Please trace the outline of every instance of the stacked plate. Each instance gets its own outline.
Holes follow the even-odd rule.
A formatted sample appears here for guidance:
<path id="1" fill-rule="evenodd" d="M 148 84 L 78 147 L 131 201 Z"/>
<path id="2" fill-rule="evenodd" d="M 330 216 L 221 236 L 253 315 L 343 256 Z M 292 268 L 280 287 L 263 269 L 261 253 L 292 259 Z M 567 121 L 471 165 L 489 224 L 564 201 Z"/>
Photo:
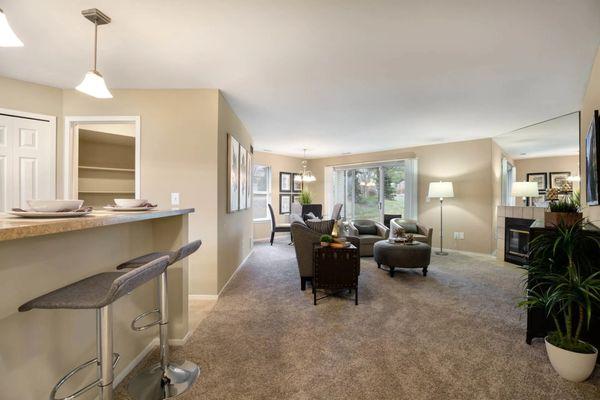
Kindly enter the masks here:
<path id="1" fill-rule="evenodd" d="M 110 205 L 103 207 L 105 210 L 114 211 L 147 211 L 156 208 L 156 205 L 151 204 L 145 199 L 114 199 L 114 205 Z"/>
<path id="2" fill-rule="evenodd" d="M 84 200 L 28 200 L 29 209 L 14 209 L 8 214 L 26 218 L 55 218 L 78 217 L 87 215 L 92 211 L 91 207 L 83 207 Z"/>

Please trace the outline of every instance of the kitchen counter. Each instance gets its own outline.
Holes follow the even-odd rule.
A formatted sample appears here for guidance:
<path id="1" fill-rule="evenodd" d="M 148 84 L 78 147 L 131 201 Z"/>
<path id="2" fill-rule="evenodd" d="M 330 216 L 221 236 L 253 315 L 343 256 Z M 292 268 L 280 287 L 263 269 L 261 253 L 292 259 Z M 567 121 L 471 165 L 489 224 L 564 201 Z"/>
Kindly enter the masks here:
<path id="1" fill-rule="evenodd" d="M 26 219 L 0 213 L 0 365 L 0 375 L 5 378 L 0 385 L 0 393 L 8 393 L 8 399 L 32 400 L 47 399 L 52 387 L 68 370 L 96 356 L 95 310 L 34 310 L 22 313 L 17 311 L 20 305 L 36 297 L 98 273 L 114 271 L 117 265 L 135 257 L 155 251 L 175 250 L 192 240 L 209 238 L 189 238 L 188 214 L 194 209 L 123 212 L 96 211 L 82 218 Z M 114 351 L 121 354 L 121 359 L 115 370 L 115 383 L 119 382 L 155 346 L 158 330 L 153 328 L 140 332 L 133 332 L 130 327 L 131 320 L 141 313 L 157 307 L 157 285 L 153 279 L 116 301 L 113 308 L 114 318 L 113 334 L 115 346 Z M 171 344 L 182 344 L 189 333 L 188 320 L 188 258 L 168 267 L 169 293 L 169 340 Z M 95 368 L 89 368 L 79 373 L 64 389 L 65 394 L 95 378 Z M 202 256 L 203 247 L 193 257 Z M 89 400 L 90 396 L 84 395 L 81 400 Z"/>
<path id="2" fill-rule="evenodd" d="M 155 210 L 140 212 L 127 212 L 95 211 L 83 217 L 41 219 L 23 218 L 4 213 L 0 213 L 0 241 L 4 241 L 52 234 L 86 229 L 119 224 L 173 216 L 187 214 L 195 211 L 189 208 L 187 209 Z"/>

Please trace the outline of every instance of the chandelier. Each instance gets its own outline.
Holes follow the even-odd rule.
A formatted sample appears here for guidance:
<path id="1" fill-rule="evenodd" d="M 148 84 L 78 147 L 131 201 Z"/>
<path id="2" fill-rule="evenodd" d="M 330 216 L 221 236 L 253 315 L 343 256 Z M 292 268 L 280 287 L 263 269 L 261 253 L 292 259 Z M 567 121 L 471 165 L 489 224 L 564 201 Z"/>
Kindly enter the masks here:
<path id="1" fill-rule="evenodd" d="M 303 149 L 304 153 L 304 158 L 301 163 L 302 171 L 300 174 L 295 175 L 294 180 L 296 182 L 307 182 L 307 183 L 316 181 L 316 177 L 314 175 L 311 171 L 307 169 L 308 165 L 308 161 L 306 159 L 306 149 Z"/>

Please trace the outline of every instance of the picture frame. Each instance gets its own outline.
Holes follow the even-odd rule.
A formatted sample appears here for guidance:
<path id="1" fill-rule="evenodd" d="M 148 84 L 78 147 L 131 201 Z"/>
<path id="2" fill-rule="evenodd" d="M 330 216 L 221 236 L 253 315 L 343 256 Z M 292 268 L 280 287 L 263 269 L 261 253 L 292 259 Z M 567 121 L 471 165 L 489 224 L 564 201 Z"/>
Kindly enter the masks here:
<path id="1" fill-rule="evenodd" d="M 279 191 L 282 192 L 291 192 L 292 190 L 292 173 L 286 172 L 280 172 L 279 175 Z"/>
<path id="2" fill-rule="evenodd" d="M 561 189 L 562 188 L 564 184 L 569 184 L 568 180 L 567 179 L 571 176 L 571 172 L 550 172 L 549 175 L 550 183 L 549 181 L 549 186 L 550 188 L 554 188 Z"/>
<path id="3" fill-rule="evenodd" d="M 290 214 L 291 210 L 291 204 L 292 194 L 288 193 L 284 193 L 279 195 L 279 214 L 282 215 L 286 214 Z"/>
<path id="4" fill-rule="evenodd" d="M 248 153 L 247 158 L 247 197 L 246 204 L 247 208 L 251 208 L 252 206 L 253 178 L 253 157 L 252 153 Z M 252 150 L 252 145 L 251 148 Z"/>
<path id="5" fill-rule="evenodd" d="M 541 190 L 546 190 L 548 187 L 548 177 L 547 173 L 543 172 L 537 172 L 535 173 L 528 173 L 526 174 L 526 178 L 527 182 L 536 182 L 538 185 L 538 190 L 543 191 Z"/>
<path id="6" fill-rule="evenodd" d="M 600 142 L 597 137 L 600 131 L 600 118 L 599 111 L 595 110 L 585 138 L 585 166 L 586 176 L 585 178 L 586 202 L 588 206 L 596 206 L 600 205 Z"/>
<path id="7" fill-rule="evenodd" d="M 239 153 L 239 210 L 243 210 L 247 208 L 247 195 L 248 191 L 247 182 L 247 157 L 248 153 L 246 149 L 240 144 Z"/>
<path id="8" fill-rule="evenodd" d="M 229 213 L 231 213 L 239 210 L 239 142 L 230 134 L 228 134 L 228 206 L 227 208 Z"/>
<path id="9" fill-rule="evenodd" d="M 303 188 L 302 174 L 298 173 L 292 173 L 292 192 L 302 192 Z M 298 180 L 297 176 L 301 178 Z"/>
<path id="10" fill-rule="evenodd" d="M 292 194 L 292 204 L 296 202 L 300 203 L 301 194 Z"/>

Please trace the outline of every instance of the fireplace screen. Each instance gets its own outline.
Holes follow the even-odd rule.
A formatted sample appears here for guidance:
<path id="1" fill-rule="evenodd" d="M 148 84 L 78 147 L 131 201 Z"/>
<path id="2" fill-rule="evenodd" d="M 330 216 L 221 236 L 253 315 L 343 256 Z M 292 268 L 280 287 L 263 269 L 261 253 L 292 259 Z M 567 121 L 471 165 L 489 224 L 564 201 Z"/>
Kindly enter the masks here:
<path id="1" fill-rule="evenodd" d="M 533 222 L 533 220 L 514 218 L 505 218 L 505 252 L 504 257 L 505 261 L 513 263 L 518 265 L 522 265 L 527 262 L 529 246 L 529 228 Z"/>
<path id="2" fill-rule="evenodd" d="M 508 253 L 515 255 L 522 257 L 527 257 L 528 251 L 529 232 L 524 230 L 510 228 L 509 231 L 509 235 L 508 242 L 509 246 Z"/>

